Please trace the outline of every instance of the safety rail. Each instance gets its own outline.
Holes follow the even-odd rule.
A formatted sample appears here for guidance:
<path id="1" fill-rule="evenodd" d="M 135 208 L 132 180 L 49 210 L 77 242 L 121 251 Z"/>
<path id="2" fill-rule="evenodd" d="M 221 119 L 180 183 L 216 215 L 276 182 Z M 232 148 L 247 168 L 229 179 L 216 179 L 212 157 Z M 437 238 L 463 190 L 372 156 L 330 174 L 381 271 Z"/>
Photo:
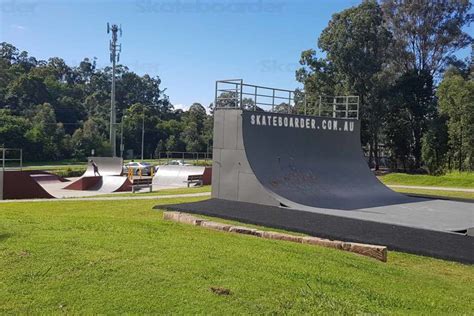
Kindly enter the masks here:
<path id="1" fill-rule="evenodd" d="M 359 119 L 359 97 L 350 95 L 346 96 L 320 96 L 316 98 L 306 95 L 305 91 L 294 90 L 290 90 L 253 85 L 244 83 L 242 79 L 216 80 L 215 91 L 215 108 L 238 108 L 246 110 L 261 111 L 278 113 L 297 114 L 320 116 L 328 116 L 338 118 Z"/>
<path id="2" fill-rule="evenodd" d="M 10 168 L 12 169 L 19 168 L 21 171 L 23 168 L 23 154 L 22 149 L 10 148 L 0 148 L 0 155 L 1 159 L 2 171 L 5 171 L 6 168 Z M 16 152 L 20 155 L 19 156 L 18 158 L 8 158 L 8 153 L 13 153 Z M 19 167 L 15 167 L 7 166 L 8 162 L 19 162 Z"/>

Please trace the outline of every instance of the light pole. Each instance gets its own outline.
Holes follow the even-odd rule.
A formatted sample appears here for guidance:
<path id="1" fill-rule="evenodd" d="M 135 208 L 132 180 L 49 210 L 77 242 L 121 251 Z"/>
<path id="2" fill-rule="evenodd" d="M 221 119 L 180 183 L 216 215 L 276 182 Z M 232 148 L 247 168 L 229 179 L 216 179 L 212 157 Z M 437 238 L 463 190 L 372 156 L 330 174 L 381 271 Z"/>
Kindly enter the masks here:
<path id="1" fill-rule="evenodd" d="M 123 115 L 121 121 L 121 132 L 120 149 L 120 157 L 123 159 L 124 146 L 123 139 L 124 121 L 124 119 L 128 116 Z"/>
<path id="2" fill-rule="evenodd" d="M 141 161 L 145 160 L 144 159 L 144 143 L 145 125 L 145 106 L 143 106 L 142 121 L 142 135 L 141 152 Z"/>
<path id="3" fill-rule="evenodd" d="M 107 33 L 112 32 L 112 39 L 109 46 L 110 52 L 110 60 L 112 63 L 112 73 L 111 96 L 111 102 L 110 125 L 110 140 L 112 151 L 112 157 L 116 157 L 116 118 L 115 95 L 115 83 L 116 63 L 119 62 L 121 49 L 121 44 L 117 44 L 118 36 L 119 32 L 121 37 L 122 33 L 122 29 L 114 23 L 111 27 L 107 22 Z"/>

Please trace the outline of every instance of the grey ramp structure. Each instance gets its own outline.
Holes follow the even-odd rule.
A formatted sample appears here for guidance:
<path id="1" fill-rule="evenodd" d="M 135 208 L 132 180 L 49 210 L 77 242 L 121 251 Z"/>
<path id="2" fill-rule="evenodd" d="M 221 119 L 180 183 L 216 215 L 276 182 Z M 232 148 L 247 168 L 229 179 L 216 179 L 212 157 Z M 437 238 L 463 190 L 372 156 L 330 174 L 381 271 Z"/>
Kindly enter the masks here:
<path id="1" fill-rule="evenodd" d="M 378 181 L 366 164 L 360 145 L 360 129 L 359 122 L 355 120 L 316 117 L 248 111 L 236 108 L 216 109 L 214 116 L 214 132 L 213 197 L 218 199 L 284 207 L 290 209 L 411 227 L 442 231 L 463 231 L 474 226 L 474 204 L 468 203 L 425 199 L 410 197 L 394 192 Z"/>
<path id="2" fill-rule="evenodd" d="M 98 167 L 99 172 L 101 176 L 118 176 L 122 175 L 123 165 L 123 159 L 118 157 L 88 157 L 88 164 L 87 169 L 83 176 L 94 176 L 94 171 L 91 163 L 90 162 L 92 159 Z"/>
<path id="3" fill-rule="evenodd" d="M 153 179 L 153 185 L 165 187 L 187 187 L 187 180 L 190 175 L 203 175 L 206 167 L 196 166 L 189 166 L 167 165 L 161 165 L 157 170 Z"/>

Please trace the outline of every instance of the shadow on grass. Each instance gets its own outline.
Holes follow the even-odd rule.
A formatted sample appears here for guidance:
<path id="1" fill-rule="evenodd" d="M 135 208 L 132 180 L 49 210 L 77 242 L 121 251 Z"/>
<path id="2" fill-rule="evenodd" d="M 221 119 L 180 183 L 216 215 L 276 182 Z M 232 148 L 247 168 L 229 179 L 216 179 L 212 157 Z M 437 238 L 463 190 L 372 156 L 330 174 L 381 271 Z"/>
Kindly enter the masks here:
<path id="1" fill-rule="evenodd" d="M 14 235 L 10 233 L 0 233 L 0 242 L 4 241 L 8 239 Z"/>

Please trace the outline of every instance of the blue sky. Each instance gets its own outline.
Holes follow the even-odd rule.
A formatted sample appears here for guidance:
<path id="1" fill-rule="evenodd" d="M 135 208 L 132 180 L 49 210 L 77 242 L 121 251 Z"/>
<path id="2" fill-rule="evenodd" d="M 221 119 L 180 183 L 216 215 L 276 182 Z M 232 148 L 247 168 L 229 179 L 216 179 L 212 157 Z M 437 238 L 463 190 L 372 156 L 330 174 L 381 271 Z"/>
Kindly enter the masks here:
<path id="1" fill-rule="evenodd" d="M 0 0 L 0 41 L 6 41 L 40 59 L 56 56 L 64 58 L 69 65 L 76 65 L 85 57 L 97 57 L 98 67 L 109 65 L 108 43 L 110 36 L 106 32 L 106 22 L 121 24 L 123 29 L 121 63 L 140 74 L 159 75 L 173 104 L 179 108 L 187 107 L 194 102 L 199 102 L 206 106 L 213 101 L 215 81 L 219 79 L 242 78 L 248 83 L 292 89 L 298 86 L 294 75 L 302 51 L 316 46 L 318 36 L 327 25 L 332 14 L 358 4 L 358 0 L 148 0 L 117 1 L 87 0 L 51 1 L 23 0 Z M 469 51 L 465 50 L 459 54 L 465 57 Z"/>

